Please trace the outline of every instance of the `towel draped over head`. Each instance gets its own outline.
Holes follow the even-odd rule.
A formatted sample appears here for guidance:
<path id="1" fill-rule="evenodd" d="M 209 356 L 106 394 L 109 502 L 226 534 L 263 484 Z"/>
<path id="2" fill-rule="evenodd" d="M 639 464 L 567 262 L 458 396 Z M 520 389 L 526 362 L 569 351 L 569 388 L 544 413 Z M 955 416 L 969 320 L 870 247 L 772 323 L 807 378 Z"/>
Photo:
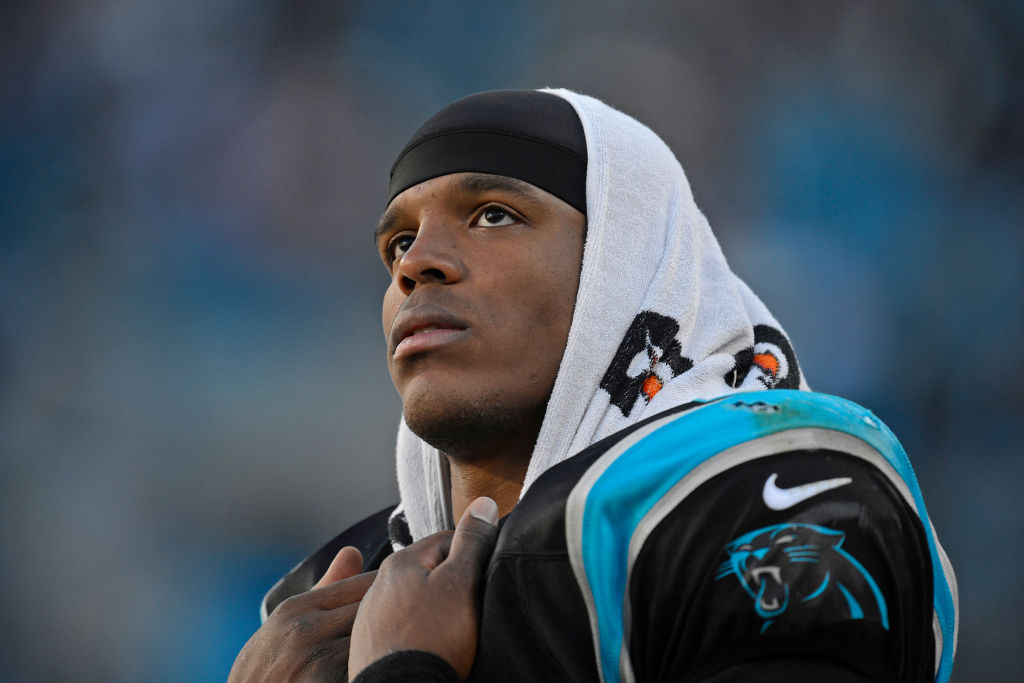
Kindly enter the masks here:
<path id="1" fill-rule="evenodd" d="M 544 90 L 571 104 L 585 136 L 585 210 L 587 226 L 579 288 L 567 344 L 520 495 L 524 495 L 543 472 L 595 442 L 642 419 L 683 403 L 744 391 L 771 388 L 808 389 L 793 350 L 781 327 L 754 293 L 729 268 L 708 223 L 696 204 L 683 169 L 665 143 L 645 125 L 593 98 L 562 89 Z M 453 526 L 446 456 L 414 435 L 402 420 L 397 439 L 397 467 L 401 504 L 395 515 L 405 515 L 413 540 Z M 557 193 L 545 187 L 543 177 L 534 183 L 571 203 L 583 201 L 568 182 Z M 391 197 L 415 182 L 420 169 L 396 185 L 393 177 Z M 571 176 L 579 165 L 564 157 L 565 173 Z M 458 169 L 463 171 L 496 172 L 478 167 Z"/>

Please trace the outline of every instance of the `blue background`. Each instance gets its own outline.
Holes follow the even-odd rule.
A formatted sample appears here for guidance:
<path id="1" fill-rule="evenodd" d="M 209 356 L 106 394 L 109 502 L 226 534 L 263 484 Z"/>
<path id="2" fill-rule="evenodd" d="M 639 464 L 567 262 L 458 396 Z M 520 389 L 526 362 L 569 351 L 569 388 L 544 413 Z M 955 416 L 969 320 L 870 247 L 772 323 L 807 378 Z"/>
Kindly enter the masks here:
<path id="1" fill-rule="evenodd" d="M 488 88 L 562 86 L 593 94 L 647 123 L 675 149 L 734 269 L 759 293 L 790 333 L 812 387 L 866 404 L 896 431 L 914 462 L 937 529 L 959 573 L 962 607 L 960 653 L 953 680 L 1015 681 L 1024 666 L 1023 512 L 1024 364 L 1015 349 L 1024 339 L 1024 41 L 1024 6 L 1019 2 L 975 1 L 724 3 L 279 1 L 73 2 L 43 0 L 0 6 L 0 438 L 0 679 L 7 681 L 220 681 L 257 623 L 257 599 L 276 577 L 338 529 L 396 499 L 391 450 L 400 407 L 387 374 L 378 305 L 387 281 L 370 245 L 392 158 L 419 122 L 456 97 Z"/>

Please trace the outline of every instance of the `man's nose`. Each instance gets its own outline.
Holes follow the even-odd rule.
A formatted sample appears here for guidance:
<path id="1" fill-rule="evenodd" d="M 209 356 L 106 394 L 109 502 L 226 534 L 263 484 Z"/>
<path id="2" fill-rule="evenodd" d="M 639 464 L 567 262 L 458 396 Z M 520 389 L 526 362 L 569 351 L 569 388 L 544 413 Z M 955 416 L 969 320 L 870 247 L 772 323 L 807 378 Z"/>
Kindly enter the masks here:
<path id="1" fill-rule="evenodd" d="M 453 226 L 447 225 L 441 220 L 434 219 L 423 222 L 419 228 L 413 242 L 400 259 L 397 273 L 399 288 L 408 296 L 416 286 L 429 283 L 442 284 L 452 284 L 462 279 L 464 272 L 464 266 L 459 253 L 458 237 Z"/>

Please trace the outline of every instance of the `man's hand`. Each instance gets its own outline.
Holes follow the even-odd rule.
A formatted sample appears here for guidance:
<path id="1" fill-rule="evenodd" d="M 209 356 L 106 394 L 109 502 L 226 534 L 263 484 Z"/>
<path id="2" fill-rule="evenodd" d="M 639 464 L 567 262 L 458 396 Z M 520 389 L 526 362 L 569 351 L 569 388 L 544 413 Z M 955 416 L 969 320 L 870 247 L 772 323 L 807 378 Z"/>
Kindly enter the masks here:
<path id="1" fill-rule="evenodd" d="M 349 640 L 359 603 L 374 580 L 376 572 L 360 573 L 364 562 L 358 549 L 348 546 L 340 550 L 323 576 L 310 591 L 288 598 L 279 605 L 245 645 L 236 659 L 228 678 L 228 683 L 254 683 L 260 681 L 346 681 L 349 656 Z"/>
<path id="2" fill-rule="evenodd" d="M 467 509 L 454 532 L 441 532 L 420 540 L 386 559 L 380 568 L 378 578 L 362 600 L 352 633 L 349 673 L 350 680 L 366 667 L 383 656 L 402 650 L 421 650 L 436 654 L 450 663 L 462 681 L 466 680 L 474 661 L 477 644 L 479 616 L 478 591 L 483 571 L 497 535 L 498 508 L 491 498 L 477 498 Z"/>

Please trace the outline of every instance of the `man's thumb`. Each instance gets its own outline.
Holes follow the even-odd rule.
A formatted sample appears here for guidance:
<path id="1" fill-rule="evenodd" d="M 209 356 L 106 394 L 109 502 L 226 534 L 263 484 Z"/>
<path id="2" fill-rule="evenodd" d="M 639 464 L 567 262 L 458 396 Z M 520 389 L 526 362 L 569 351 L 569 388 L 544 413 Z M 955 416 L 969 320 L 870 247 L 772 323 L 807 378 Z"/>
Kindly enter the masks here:
<path id="1" fill-rule="evenodd" d="M 469 505 L 456 527 L 450 551 L 446 562 L 478 573 L 491 553 L 497 535 L 498 507 L 494 500 L 488 497 L 479 497 Z"/>

